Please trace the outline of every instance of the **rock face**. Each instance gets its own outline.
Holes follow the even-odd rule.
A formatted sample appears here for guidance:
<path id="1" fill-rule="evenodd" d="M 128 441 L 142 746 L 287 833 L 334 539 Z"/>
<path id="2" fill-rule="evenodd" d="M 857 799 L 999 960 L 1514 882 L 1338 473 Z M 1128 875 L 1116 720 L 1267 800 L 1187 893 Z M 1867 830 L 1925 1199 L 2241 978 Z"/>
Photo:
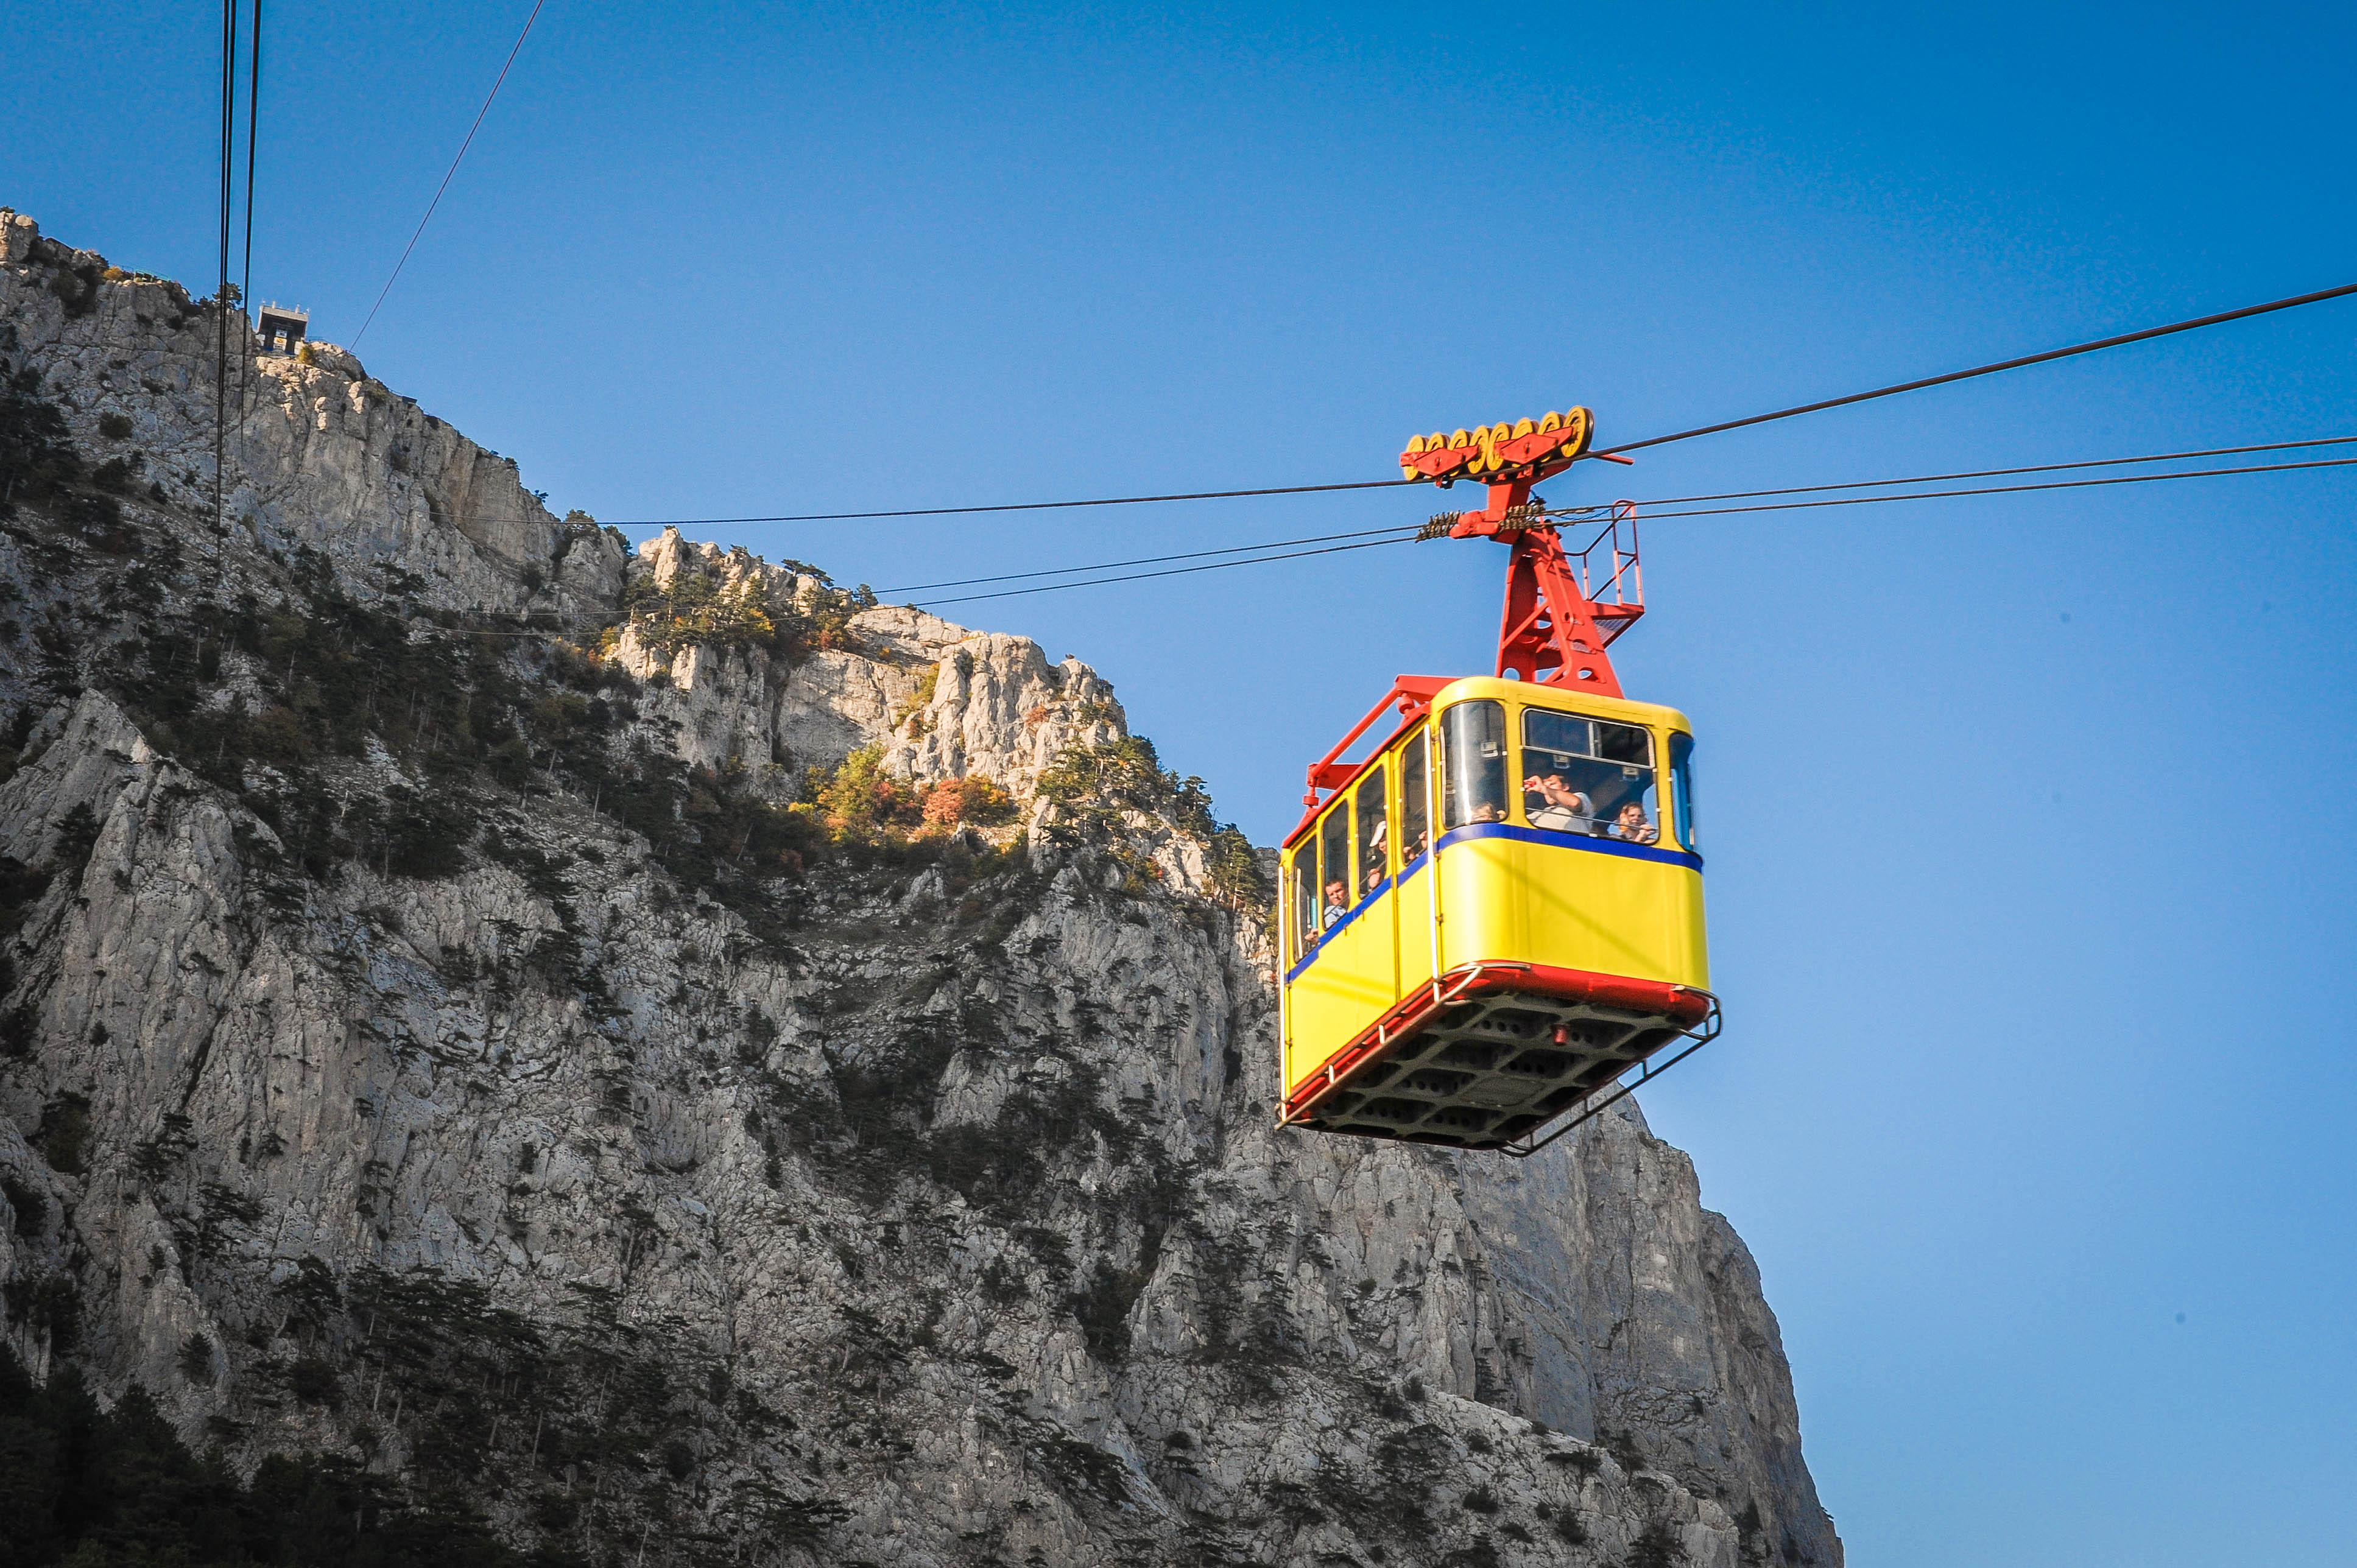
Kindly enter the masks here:
<path id="1" fill-rule="evenodd" d="M 1030 644 L 849 599 L 820 575 L 664 536 L 632 559 L 614 534 L 549 517 L 514 473 L 330 349 L 261 360 L 212 525 L 211 309 L 0 216 L 0 362 L 14 431 L 56 409 L 77 459 L 19 474 L 0 551 L 11 768 L 0 792 L 7 993 L 0 998 L 0 1251 L 11 1348 L 39 1378 L 70 1359 L 108 1391 L 143 1383 L 187 1436 L 249 1466 L 272 1451 L 345 1455 L 404 1498 L 459 1494 L 511 1542 L 607 1560 L 922 1563 L 1840 1563 L 1841 1548 L 1803 1464 L 1791 1380 L 1749 1254 L 1630 1102 L 1525 1164 L 1275 1132 L 1271 953 L 1258 906 L 1216 877 L 1200 810 L 1135 746 L 1105 682 Z M 862 833 L 821 789 L 858 751 L 886 795 L 986 775 L 1013 797 L 1011 821 Z M 1071 757 L 1145 780 L 1125 793 L 1074 794 Z"/>
<path id="2" fill-rule="evenodd" d="M 1025 791 L 1067 746 L 1105 744 L 1121 732 L 1111 687 L 1077 659 L 1051 667 L 1029 639 L 969 631 L 914 609 L 872 607 L 857 617 L 858 652 L 822 647 L 788 664 L 762 650 L 693 645 L 671 654 L 649 645 L 635 626 L 625 627 L 616 647 L 616 660 L 631 676 L 653 682 L 652 708 L 679 726 L 674 743 L 682 757 L 709 766 L 765 759 L 791 774 L 797 759 L 826 767 L 863 745 L 882 744 L 890 771 L 906 778 L 987 777 Z M 669 589 L 687 575 L 704 579 L 716 596 L 737 596 L 757 582 L 769 602 L 811 612 L 827 586 L 819 576 L 770 565 L 742 550 L 689 543 L 667 529 L 629 564 L 633 581 Z"/>

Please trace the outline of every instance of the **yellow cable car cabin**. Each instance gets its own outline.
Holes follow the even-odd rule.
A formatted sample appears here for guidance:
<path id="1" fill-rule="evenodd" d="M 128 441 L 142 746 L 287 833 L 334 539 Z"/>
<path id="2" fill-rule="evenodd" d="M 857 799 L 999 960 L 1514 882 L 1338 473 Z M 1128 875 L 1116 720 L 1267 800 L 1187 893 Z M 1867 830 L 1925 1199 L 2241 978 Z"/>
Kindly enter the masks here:
<path id="1" fill-rule="evenodd" d="M 1623 502 L 1587 552 L 1568 555 L 1532 485 L 1585 453 L 1591 418 L 1579 409 L 1541 421 L 1415 439 L 1400 457 L 1407 478 L 1486 479 L 1491 503 L 1481 513 L 1442 513 L 1428 536 L 1489 537 L 1512 544 L 1497 677 L 1405 678 L 1309 772 L 1308 811 L 1280 851 L 1282 1125 L 1526 1155 L 1628 1092 L 1632 1068 L 1648 1076 L 1716 1036 L 1719 1012 L 1709 988 L 1701 859 L 1695 833 L 1691 725 L 1674 709 L 1625 699 L 1603 649 L 1643 612 L 1632 514 Z M 1396 708 L 1399 728 L 1361 763 L 1339 760 L 1381 717 Z M 1610 538 L 1609 575 L 1591 597 L 1587 557 Z"/>
<path id="2" fill-rule="evenodd" d="M 1424 718 L 1407 724 L 1289 837 L 1282 850 L 1284 1120 L 1312 1128 L 1477 1149 L 1507 1148 L 1586 1101 L 1711 1015 L 1700 857 L 1694 845 L 1690 725 L 1668 707 L 1477 676 L 1439 686 Z"/>

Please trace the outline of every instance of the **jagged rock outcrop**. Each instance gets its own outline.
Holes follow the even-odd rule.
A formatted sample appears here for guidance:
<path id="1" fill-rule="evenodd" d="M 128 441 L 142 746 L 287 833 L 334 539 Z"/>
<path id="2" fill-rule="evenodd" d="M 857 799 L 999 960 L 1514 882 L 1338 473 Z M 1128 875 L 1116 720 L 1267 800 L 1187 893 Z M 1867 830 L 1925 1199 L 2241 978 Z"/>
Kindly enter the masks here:
<path id="1" fill-rule="evenodd" d="M 269 550 L 305 545 L 323 552 L 358 588 L 407 593 L 422 604 L 462 609 L 544 607 L 568 614 L 614 599 L 628 550 L 617 534 L 561 523 L 522 484 L 515 462 L 485 450 L 367 374 L 355 356 L 329 343 L 307 344 L 297 356 L 259 354 L 259 339 L 232 318 L 233 412 L 226 435 L 230 478 L 221 508 L 229 524 Z M 91 453 L 138 456 L 138 489 L 156 500 L 210 516 L 214 495 L 216 310 L 174 283 L 111 267 L 102 257 L 40 237 L 27 217 L 8 213 L 4 251 L 10 257 L 9 357 L 39 371 L 44 395 L 64 413 L 74 438 Z M 208 529 L 183 529 L 183 544 L 209 565 L 221 553 Z"/>
<path id="2" fill-rule="evenodd" d="M 697 763 L 768 762 L 790 775 L 799 762 L 824 766 L 869 743 L 885 746 L 887 767 L 902 778 L 986 777 L 1025 791 L 1067 746 L 1103 744 L 1123 733 L 1111 686 L 1076 659 L 1053 666 L 1029 639 L 968 630 L 911 608 L 869 607 L 856 616 L 858 651 L 820 647 L 790 662 L 762 648 L 693 643 L 673 652 L 652 645 L 635 623 L 621 629 L 614 655 L 628 672 L 652 684 L 649 710 L 676 724 L 679 754 Z M 831 585 L 813 573 L 773 566 L 743 550 L 688 542 L 668 529 L 628 564 L 630 581 L 669 590 L 685 575 L 703 578 L 718 597 L 737 597 L 758 583 L 767 602 L 812 614 Z"/>
<path id="3" fill-rule="evenodd" d="M 252 434 L 232 457 L 227 537 L 210 530 L 208 310 L 0 216 L 0 367 L 27 429 L 52 405 L 82 458 L 23 481 L 0 551 L 10 771 L 0 786 L 0 1165 L 8 1344 L 41 1377 L 70 1358 L 111 1391 L 143 1383 L 186 1435 L 249 1466 L 271 1451 L 343 1455 L 422 1509 L 455 1490 L 511 1541 L 602 1562 L 1510 1563 L 1839 1563 L 1840 1547 L 1803 1464 L 1789 1373 L 1749 1253 L 1630 1102 L 1526 1164 L 1275 1132 L 1268 933 L 1211 874 L 1199 815 L 1133 792 L 1086 810 L 1041 785 L 1075 746 L 1113 757 L 1127 732 L 1109 686 L 1031 644 L 850 599 L 822 575 L 665 536 L 629 561 L 609 534 L 551 519 L 494 460 L 328 351 L 257 364 Z M 866 746 L 886 779 L 994 779 L 1015 797 L 1009 819 L 923 837 L 834 830 L 802 795 Z M 477 609 L 541 617 L 549 638 L 482 639 Z M 91 486 L 100 462 L 136 451 L 157 488 Z"/>

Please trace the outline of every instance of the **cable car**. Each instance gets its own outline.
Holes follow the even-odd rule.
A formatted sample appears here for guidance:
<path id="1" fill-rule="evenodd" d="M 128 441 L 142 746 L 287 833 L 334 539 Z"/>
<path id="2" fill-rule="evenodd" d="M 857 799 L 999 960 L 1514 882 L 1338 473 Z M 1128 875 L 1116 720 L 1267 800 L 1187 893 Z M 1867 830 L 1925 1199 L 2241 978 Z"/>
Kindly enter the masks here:
<path id="1" fill-rule="evenodd" d="M 1458 678 L 1405 676 L 1309 771 L 1305 816 L 1282 843 L 1279 900 L 1284 1126 L 1520 1155 L 1532 1154 L 1717 1036 L 1719 1004 L 1709 988 L 1700 852 L 1694 827 L 1691 724 L 1677 710 L 1625 698 L 1604 650 L 1643 613 L 1633 508 L 1616 502 L 1586 549 L 1573 555 L 1531 487 L 1587 454 L 1593 420 L 1580 408 L 1566 414 L 1415 439 L 1401 456 L 1404 476 L 1448 485 L 1463 477 L 1489 484 L 1484 510 L 1436 516 L 1426 537 L 1492 538 L 1512 545 L 1496 675 Z M 1389 713 L 1397 725 L 1361 761 L 1342 759 Z"/>

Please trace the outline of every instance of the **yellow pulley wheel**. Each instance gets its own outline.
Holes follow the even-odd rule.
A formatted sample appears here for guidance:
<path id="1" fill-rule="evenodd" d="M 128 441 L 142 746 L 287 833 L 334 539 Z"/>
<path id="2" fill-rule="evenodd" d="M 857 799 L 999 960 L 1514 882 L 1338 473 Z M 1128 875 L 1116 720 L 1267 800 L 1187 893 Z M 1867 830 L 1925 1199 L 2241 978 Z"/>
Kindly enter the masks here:
<path id="1" fill-rule="evenodd" d="M 1583 407 L 1575 407 L 1566 413 L 1565 420 L 1566 437 L 1556 450 L 1563 455 L 1573 457 L 1580 456 L 1587 450 L 1593 433 L 1593 418 L 1590 411 Z"/>

